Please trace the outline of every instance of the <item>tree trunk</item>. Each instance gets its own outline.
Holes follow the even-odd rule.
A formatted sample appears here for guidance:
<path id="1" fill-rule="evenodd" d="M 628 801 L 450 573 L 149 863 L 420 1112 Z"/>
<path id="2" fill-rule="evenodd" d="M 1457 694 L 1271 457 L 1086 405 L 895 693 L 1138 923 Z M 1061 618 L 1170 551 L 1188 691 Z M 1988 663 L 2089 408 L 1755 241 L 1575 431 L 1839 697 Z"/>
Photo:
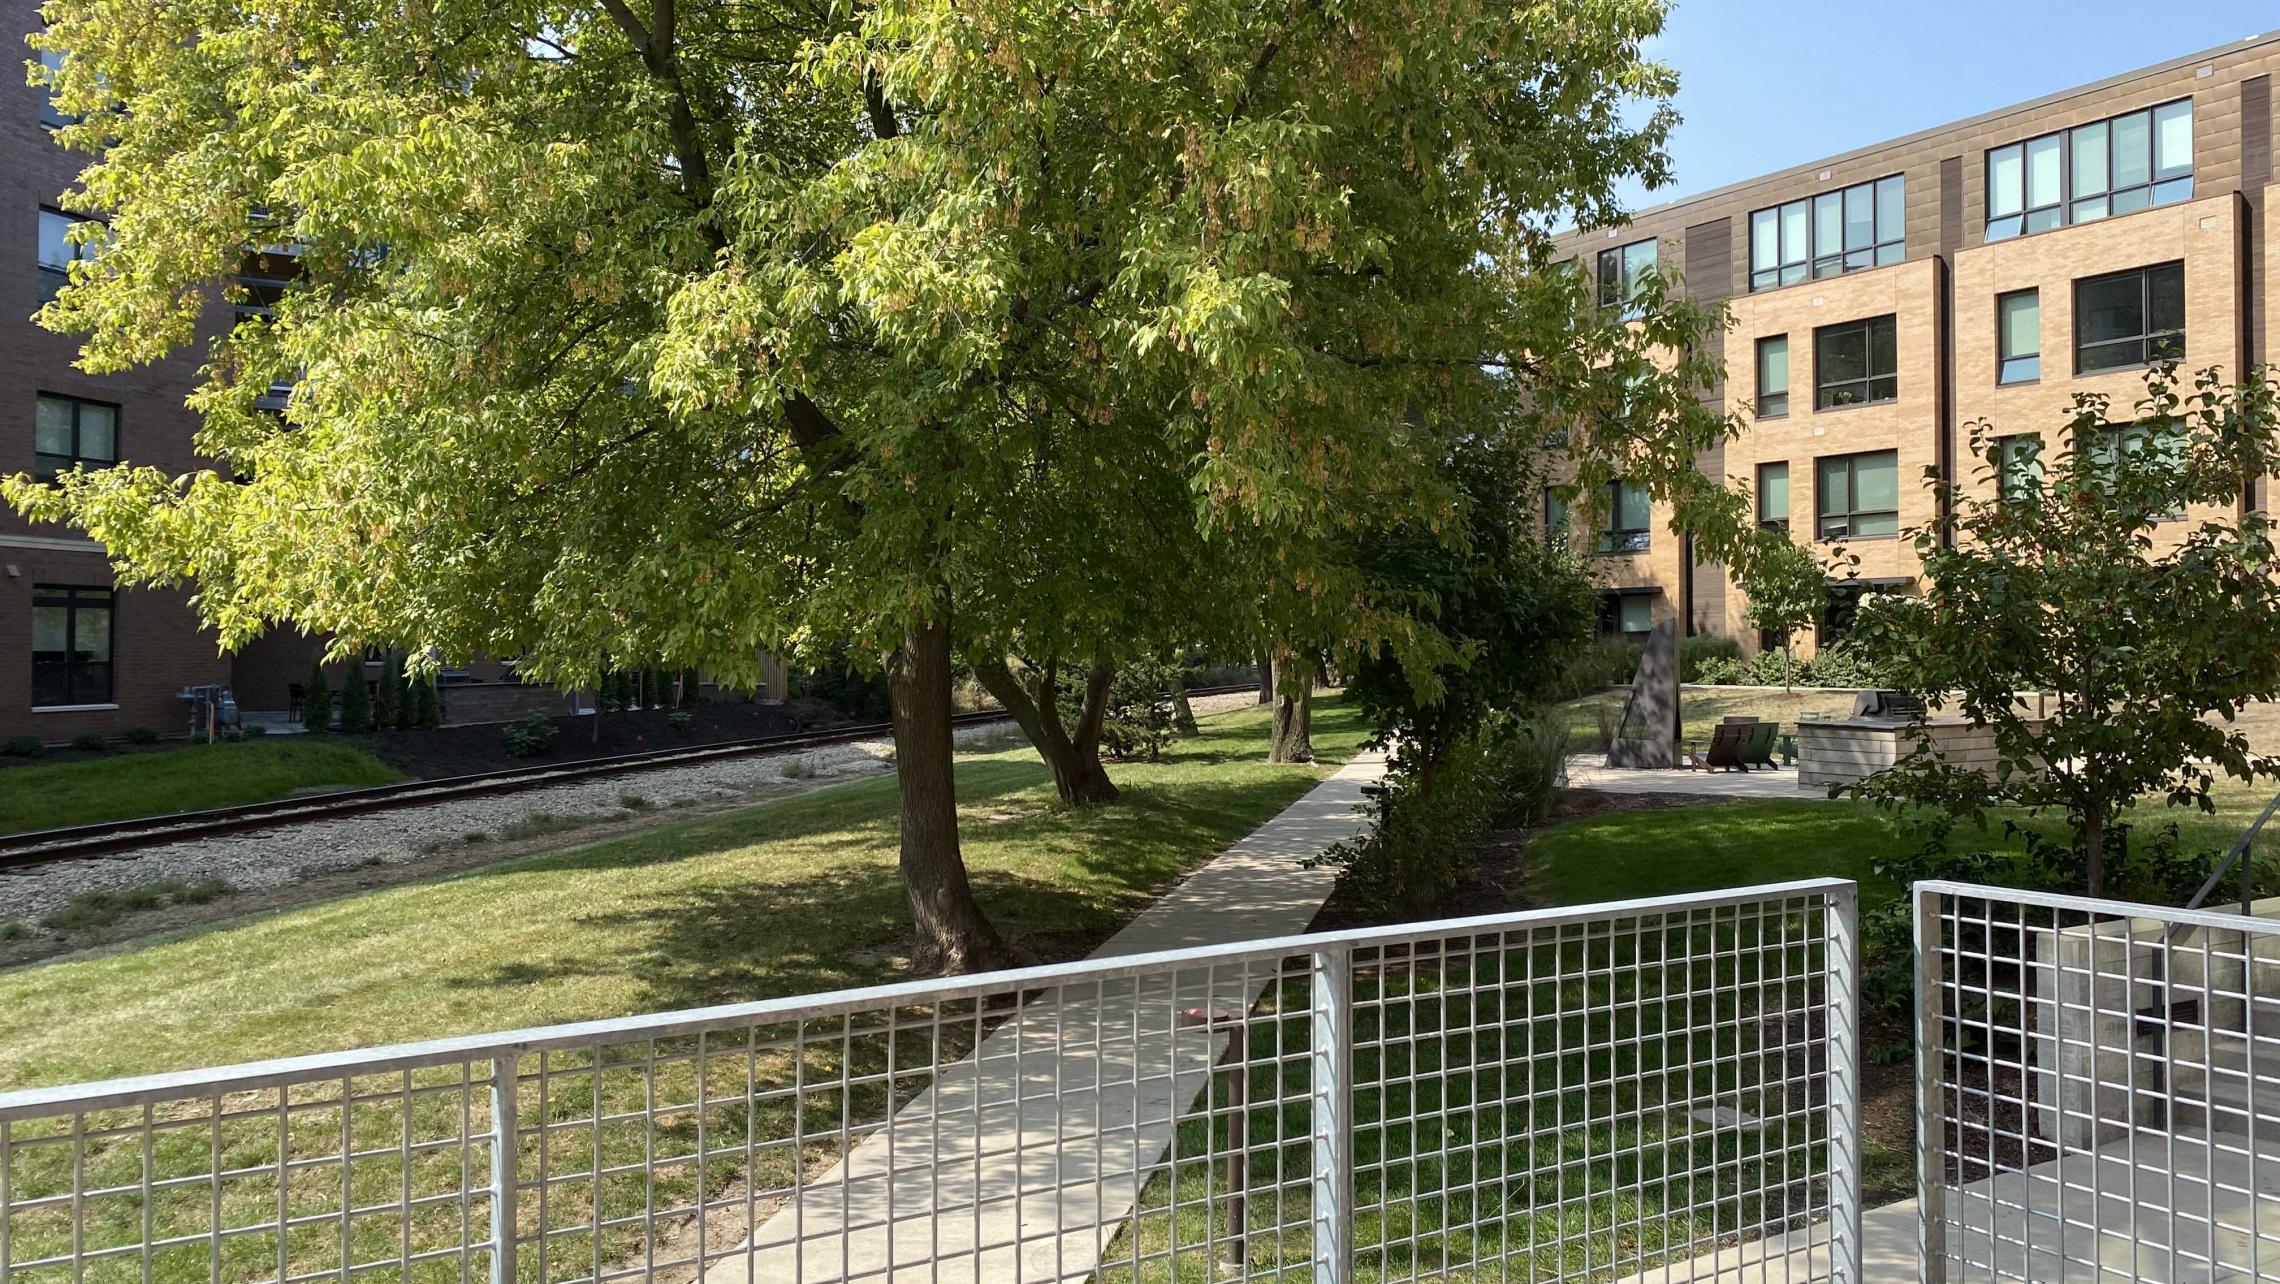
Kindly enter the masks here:
<path id="1" fill-rule="evenodd" d="M 919 938 L 916 961 L 921 971 L 949 974 L 982 971 L 1002 964 L 1006 954 L 1003 942 L 973 897 L 959 847 L 953 762 L 950 629 L 947 620 L 911 628 L 885 665 L 900 793 L 900 865 Z"/>
<path id="2" fill-rule="evenodd" d="M 1179 736 L 1197 736 L 1200 732 L 1188 695 L 1183 674 L 1176 667 L 1172 670 L 1171 691 L 1174 731 Z"/>
<path id="3" fill-rule="evenodd" d="M 1073 735 L 1061 720 L 1058 703 L 1057 660 L 1040 667 L 1023 666 L 1018 673 L 1006 657 L 991 654 L 970 657 L 975 675 L 1016 721 L 1051 771 L 1059 798 L 1072 805 L 1099 805 L 1115 801 L 1120 794 L 1100 761 L 1098 747 L 1109 685 L 1116 669 L 1106 661 L 1096 661 L 1088 675 L 1083 716 Z"/>
<path id="4" fill-rule="evenodd" d="M 1273 664 L 1269 653 L 1263 652 L 1258 655 L 1257 664 L 1259 689 L 1258 694 L 1258 703 L 1262 705 L 1274 704 L 1276 696 L 1276 685 Z"/>
<path id="5" fill-rule="evenodd" d="M 2105 841 L 2106 819 L 2104 806 L 2094 805 L 2085 809 L 2081 832 L 2082 845 L 2085 859 L 2086 895 L 2093 898 L 2102 898 L 2105 894 Z"/>
<path id="6" fill-rule="evenodd" d="M 1315 678 L 1313 662 L 1288 654 L 1276 656 L 1271 668 L 1275 695 L 1270 763 L 1311 763 L 1314 759 L 1310 738 L 1311 691 Z"/>

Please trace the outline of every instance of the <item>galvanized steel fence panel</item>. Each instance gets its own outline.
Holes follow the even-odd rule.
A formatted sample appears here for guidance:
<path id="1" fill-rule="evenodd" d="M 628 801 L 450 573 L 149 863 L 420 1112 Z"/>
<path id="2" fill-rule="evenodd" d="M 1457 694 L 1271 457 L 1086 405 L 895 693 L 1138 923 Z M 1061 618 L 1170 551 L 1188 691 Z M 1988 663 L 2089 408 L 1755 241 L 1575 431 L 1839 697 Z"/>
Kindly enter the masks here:
<path id="1" fill-rule="evenodd" d="M 2280 1277 L 2280 923 L 2258 918 L 1927 881 L 1916 888 L 1919 1230 L 1925 1280 L 2254 1280 Z"/>
<path id="2" fill-rule="evenodd" d="M 0 1095 L 0 1284 L 376 1281 L 543 1284 L 629 1280 L 753 1284 L 859 1281 L 1490 1280 L 1753 1277 L 1858 1279 L 1857 964 L 1851 884 L 1815 882 L 1275 940 Z"/>

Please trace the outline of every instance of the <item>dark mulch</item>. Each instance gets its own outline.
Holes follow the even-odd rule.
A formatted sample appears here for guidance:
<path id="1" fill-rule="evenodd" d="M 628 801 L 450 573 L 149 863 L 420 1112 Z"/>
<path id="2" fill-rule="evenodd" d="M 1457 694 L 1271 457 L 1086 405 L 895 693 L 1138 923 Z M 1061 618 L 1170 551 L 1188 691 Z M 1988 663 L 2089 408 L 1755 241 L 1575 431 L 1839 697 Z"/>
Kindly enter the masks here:
<path id="1" fill-rule="evenodd" d="M 833 725 L 819 720 L 804 729 L 787 706 L 732 700 L 695 705 L 687 729 L 674 729 L 663 710 L 619 711 L 601 713 L 598 740 L 593 716 L 566 716 L 550 719 L 559 729 L 552 753 L 534 758 L 518 758 L 507 752 L 503 724 L 485 724 L 351 736 L 342 739 L 374 754 L 409 777 L 428 779 L 604 757 L 776 734 Z"/>
<path id="2" fill-rule="evenodd" d="M 1536 836 L 1548 828 L 1579 818 L 1602 814 L 1724 804 L 1695 795 L 1611 793 L 1588 789 L 1563 789 L 1546 820 L 1539 824 L 1516 824 L 1492 830 L 1475 849 L 1474 867 L 1437 905 L 1408 914 L 1355 896 L 1342 884 L 1314 920 L 1312 931 L 1330 931 L 1405 922 L 1498 913 L 1537 907 L 1526 888 L 1526 852 Z"/>

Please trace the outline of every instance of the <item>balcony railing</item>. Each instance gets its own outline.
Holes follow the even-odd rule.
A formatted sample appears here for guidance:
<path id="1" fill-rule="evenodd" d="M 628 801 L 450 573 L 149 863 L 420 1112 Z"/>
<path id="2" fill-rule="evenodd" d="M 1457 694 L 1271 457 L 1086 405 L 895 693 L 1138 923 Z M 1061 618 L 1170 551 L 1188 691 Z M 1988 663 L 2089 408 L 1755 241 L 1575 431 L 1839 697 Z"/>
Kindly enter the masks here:
<path id="1" fill-rule="evenodd" d="M 213 1281 L 957 1281 L 1357 1280 L 1686 1278 L 1757 1264 L 1796 1280 L 1859 1278 L 1857 949 L 1852 884 L 1822 879 L 1744 890 L 1270 940 L 0 1095 L 0 1284 Z"/>

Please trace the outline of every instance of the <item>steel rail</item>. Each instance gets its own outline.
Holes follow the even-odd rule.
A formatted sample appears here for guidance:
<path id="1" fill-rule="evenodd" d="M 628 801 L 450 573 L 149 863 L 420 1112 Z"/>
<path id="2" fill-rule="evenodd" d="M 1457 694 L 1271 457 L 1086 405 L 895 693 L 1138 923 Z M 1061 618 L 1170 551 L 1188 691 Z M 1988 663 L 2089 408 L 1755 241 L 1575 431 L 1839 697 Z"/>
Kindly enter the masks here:
<path id="1" fill-rule="evenodd" d="M 891 723 L 881 722 L 683 746 L 577 761 L 348 789 L 310 796 L 0 835 L 0 875 L 14 874 L 65 861 L 103 857 L 128 858 L 138 849 L 460 799 L 498 796 L 548 786 L 792 750 L 868 740 L 891 734 Z M 952 715 L 954 727 L 1011 720 L 1005 712 L 992 710 Z M 1218 695 L 1256 689 L 1253 683 L 1189 691 L 1190 697 Z"/>

